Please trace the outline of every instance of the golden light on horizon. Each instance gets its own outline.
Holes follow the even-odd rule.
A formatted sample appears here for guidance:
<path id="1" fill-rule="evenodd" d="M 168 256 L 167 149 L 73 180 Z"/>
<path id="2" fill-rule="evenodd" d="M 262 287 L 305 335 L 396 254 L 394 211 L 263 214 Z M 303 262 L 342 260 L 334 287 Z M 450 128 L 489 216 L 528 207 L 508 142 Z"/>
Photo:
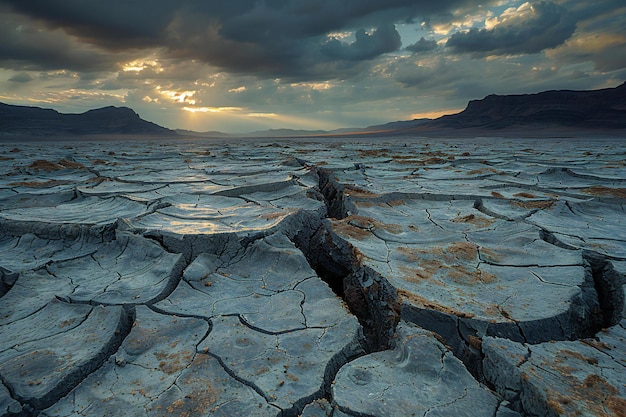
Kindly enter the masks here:
<path id="1" fill-rule="evenodd" d="M 452 109 L 436 111 L 417 113 L 411 114 L 410 117 L 412 119 L 420 119 L 424 118 L 435 119 L 445 115 L 449 115 L 458 113 L 464 110 L 463 108 L 459 109 Z"/>
<path id="2" fill-rule="evenodd" d="M 192 113 L 211 113 L 232 112 L 236 112 L 241 111 L 244 109 L 239 107 L 190 107 L 186 106 L 182 108 L 184 111 Z"/>
<path id="3" fill-rule="evenodd" d="M 249 113 L 246 115 L 250 117 L 269 118 L 275 118 L 279 116 L 275 113 Z"/>

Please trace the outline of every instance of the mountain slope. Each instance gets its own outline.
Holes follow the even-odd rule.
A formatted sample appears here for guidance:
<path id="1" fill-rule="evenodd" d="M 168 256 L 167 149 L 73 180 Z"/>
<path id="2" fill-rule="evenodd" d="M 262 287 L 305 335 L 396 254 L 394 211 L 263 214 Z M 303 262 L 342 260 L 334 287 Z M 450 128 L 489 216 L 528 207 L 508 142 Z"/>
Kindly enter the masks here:
<path id="1" fill-rule="evenodd" d="M 153 123 L 143 120 L 132 109 L 125 107 L 115 107 L 111 106 L 87 111 L 81 114 L 63 114 L 51 109 L 45 109 L 37 107 L 17 106 L 0 103 L 0 135 L 37 136 L 89 135 L 108 134 L 139 135 L 173 135 L 177 133 Z"/>
<path id="2" fill-rule="evenodd" d="M 520 95 L 490 95 L 481 100 L 471 100 L 465 110 L 457 114 L 442 117 L 423 125 L 430 128 L 474 129 L 497 130 L 512 128 L 523 128 L 538 129 L 558 127 L 576 128 L 585 130 L 602 129 L 626 129 L 626 82 L 618 87 L 597 90 L 583 91 L 562 90 Z"/>

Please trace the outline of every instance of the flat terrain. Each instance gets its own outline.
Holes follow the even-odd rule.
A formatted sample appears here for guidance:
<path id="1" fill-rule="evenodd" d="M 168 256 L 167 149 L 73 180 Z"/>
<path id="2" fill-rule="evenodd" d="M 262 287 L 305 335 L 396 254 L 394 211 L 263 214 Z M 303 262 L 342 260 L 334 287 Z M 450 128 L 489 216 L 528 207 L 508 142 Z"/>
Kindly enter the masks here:
<path id="1" fill-rule="evenodd" d="M 626 307 L 626 146 L 623 138 L 428 138 L 403 137 L 209 140 L 148 140 L 0 143 L 0 416 L 205 416 L 525 416 L 624 416 L 626 405 Z"/>

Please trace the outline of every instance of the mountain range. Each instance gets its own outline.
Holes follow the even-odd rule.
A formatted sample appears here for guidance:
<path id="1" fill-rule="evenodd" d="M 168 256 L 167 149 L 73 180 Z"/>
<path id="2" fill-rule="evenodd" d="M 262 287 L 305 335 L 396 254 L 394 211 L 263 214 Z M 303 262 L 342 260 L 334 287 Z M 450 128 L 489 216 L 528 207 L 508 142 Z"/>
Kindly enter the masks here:
<path id="1" fill-rule="evenodd" d="M 54 110 L 35 107 L 11 105 L 0 103 L 0 136 L 31 137 L 49 137 L 96 135 L 154 135 L 158 136 L 175 135 L 174 131 L 160 126 L 154 123 L 143 120 L 132 109 L 125 107 L 115 107 L 111 106 L 92 110 L 79 114 L 68 114 L 60 113 Z"/>
<path id="2" fill-rule="evenodd" d="M 599 134 L 626 135 L 626 82 L 617 87 L 585 91 L 562 90 L 548 91 L 534 94 L 512 95 L 490 95 L 480 100 L 472 100 L 462 112 L 433 119 L 420 119 L 393 122 L 361 128 L 347 128 L 330 131 L 314 130 L 274 129 L 235 135 L 249 137 L 277 137 L 363 135 L 397 135 L 408 134 L 428 136 L 500 136 L 509 134 L 538 135 L 549 135 Z M 125 107 L 106 107 L 79 114 L 63 114 L 51 109 L 12 105 L 0 103 L 0 137 L 51 137 L 95 135 L 190 136 L 199 137 L 223 137 L 236 136 L 220 132 L 196 132 L 184 130 L 171 130 L 141 119 L 132 109 Z"/>

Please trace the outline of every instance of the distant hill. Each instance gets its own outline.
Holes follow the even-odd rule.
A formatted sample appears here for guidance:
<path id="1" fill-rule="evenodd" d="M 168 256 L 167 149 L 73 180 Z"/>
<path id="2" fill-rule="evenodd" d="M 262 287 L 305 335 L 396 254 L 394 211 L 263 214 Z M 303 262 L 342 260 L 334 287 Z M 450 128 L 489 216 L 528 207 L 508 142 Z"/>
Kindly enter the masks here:
<path id="1" fill-rule="evenodd" d="M 184 129 L 175 129 L 176 133 L 183 136 L 188 136 L 196 138 L 225 138 L 233 136 L 232 134 L 216 131 L 197 132 L 195 131 Z"/>
<path id="2" fill-rule="evenodd" d="M 574 91 L 570 90 L 548 91 L 535 94 L 513 95 L 489 95 L 483 99 L 470 101 L 465 110 L 457 114 L 444 116 L 410 130 L 433 131 L 439 129 L 468 129 L 486 131 L 498 131 L 514 129 L 536 130 L 561 128 L 584 131 L 601 130 L 605 131 L 626 129 L 626 82 L 618 87 L 586 91 Z"/>
<path id="3" fill-rule="evenodd" d="M 433 119 L 423 118 L 421 119 L 416 119 L 404 121 L 398 121 L 377 125 L 369 126 L 364 129 L 360 129 L 361 131 L 368 132 L 384 131 L 395 130 L 399 130 L 417 127 L 428 122 L 432 121 Z"/>
<path id="4" fill-rule="evenodd" d="M 143 120 L 132 109 L 125 107 L 115 107 L 111 106 L 92 110 L 79 114 L 64 114 L 51 109 L 46 109 L 37 107 L 19 106 L 0 103 L 0 136 L 13 136 L 36 137 L 48 136 L 53 137 L 72 135 L 93 135 L 108 134 L 131 135 L 177 135 L 174 131 L 162 127 L 154 123 Z"/>

